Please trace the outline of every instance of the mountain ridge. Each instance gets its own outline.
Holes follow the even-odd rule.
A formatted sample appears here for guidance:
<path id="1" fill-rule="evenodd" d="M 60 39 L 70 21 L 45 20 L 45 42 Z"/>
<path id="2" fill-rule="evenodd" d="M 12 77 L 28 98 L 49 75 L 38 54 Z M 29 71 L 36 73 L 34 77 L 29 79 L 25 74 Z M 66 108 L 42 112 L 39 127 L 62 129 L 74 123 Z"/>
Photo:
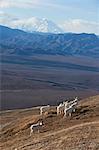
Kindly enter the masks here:
<path id="1" fill-rule="evenodd" d="M 99 39 L 95 34 L 83 33 L 79 34 L 73 33 L 62 33 L 58 34 L 34 32 L 35 33 L 28 33 L 18 29 L 12 29 L 4 26 L 0 26 L 1 37 L 0 39 L 1 51 L 0 53 L 5 53 L 23 55 L 43 54 L 62 55 L 81 55 L 95 57 L 99 57 Z"/>

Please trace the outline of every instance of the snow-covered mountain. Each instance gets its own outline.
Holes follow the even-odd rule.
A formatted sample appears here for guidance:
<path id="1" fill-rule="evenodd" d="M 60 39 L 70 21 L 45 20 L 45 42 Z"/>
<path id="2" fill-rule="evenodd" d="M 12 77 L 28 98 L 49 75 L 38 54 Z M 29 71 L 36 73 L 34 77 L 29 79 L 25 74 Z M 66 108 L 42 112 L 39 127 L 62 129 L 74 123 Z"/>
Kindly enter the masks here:
<path id="1" fill-rule="evenodd" d="M 56 33 L 61 33 L 63 32 L 61 28 L 59 27 L 53 22 L 46 19 L 45 18 L 41 19 L 34 17 L 30 17 L 32 18 L 24 19 L 20 19 L 12 20 L 8 26 L 13 28 L 20 29 L 27 32 L 31 32 L 31 33 L 35 31 L 37 32 L 41 32 Z"/>

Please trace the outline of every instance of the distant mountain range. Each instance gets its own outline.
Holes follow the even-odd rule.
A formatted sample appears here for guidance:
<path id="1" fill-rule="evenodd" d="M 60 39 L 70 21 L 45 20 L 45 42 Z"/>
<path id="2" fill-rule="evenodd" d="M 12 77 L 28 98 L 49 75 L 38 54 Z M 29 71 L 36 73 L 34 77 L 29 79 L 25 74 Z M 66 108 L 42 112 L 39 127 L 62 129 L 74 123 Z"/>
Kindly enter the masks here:
<path id="1" fill-rule="evenodd" d="M 43 54 L 48 54 L 57 55 L 55 54 L 62 55 L 81 55 L 95 57 L 99 57 L 99 37 L 94 34 L 80 33 L 82 34 L 69 33 L 53 34 L 49 33 L 45 33 L 35 32 L 31 33 L 25 32 L 21 30 L 17 29 L 12 29 L 4 26 L 0 26 L 0 36 L 1 34 L 0 41 L 0 53 L 5 54 L 11 54 L 24 55 Z M 57 31 L 58 29 L 54 28 L 56 29 L 53 28 L 53 30 Z M 45 21 L 46 23 L 46 20 Z"/>

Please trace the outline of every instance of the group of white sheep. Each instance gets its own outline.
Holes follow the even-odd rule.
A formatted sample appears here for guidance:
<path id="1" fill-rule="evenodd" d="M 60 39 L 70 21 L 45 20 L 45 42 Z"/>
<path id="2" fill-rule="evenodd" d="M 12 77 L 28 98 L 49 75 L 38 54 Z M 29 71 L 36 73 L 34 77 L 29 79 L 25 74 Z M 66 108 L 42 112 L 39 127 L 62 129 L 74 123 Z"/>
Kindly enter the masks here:
<path id="1" fill-rule="evenodd" d="M 74 113 L 75 111 L 75 110 L 78 104 L 78 99 L 77 96 L 74 100 L 69 102 L 67 101 L 64 102 L 59 104 L 59 106 L 57 106 L 57 115 L 62 114 L 64 114 L 64 117 L 68 116 L 67 115 L 71 116 L 73 111 Z"/>
<path id="2" fill-rule="evenodd" d="M 57 115 L 63 114 L 64 116 L 65 117 L 69 115 L 70 116 L 73 114 L 71 113 L 76 111 L 75 110 L 78 104 L 78 98 L 76 97 L 75 99 L 69 102 L 67 101 L 64 102 L 59 104 L 57 107 Z M 38 121 L 36 124 L 32 124 L 30 127 L 30 135 L 35 131 L 33 130 L 37 129 L 39 134 L 39 130 L 42 125 L 43 125 L 42 121 Z M 40 115 L 43 115 L 43 113 L 50 111 L 51 106 L 49 105 L 45 106 L 41 106 L 40 109 Z"/>

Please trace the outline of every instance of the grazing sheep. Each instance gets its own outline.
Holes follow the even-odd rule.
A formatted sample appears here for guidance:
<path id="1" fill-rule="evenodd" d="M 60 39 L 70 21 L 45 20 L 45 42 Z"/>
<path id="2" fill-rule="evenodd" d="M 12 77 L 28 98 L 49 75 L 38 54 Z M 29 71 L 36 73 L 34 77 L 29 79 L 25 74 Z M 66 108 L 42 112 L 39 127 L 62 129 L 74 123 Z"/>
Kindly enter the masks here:
<path id="1" fill-rule="evenodd" d="M 43 125 L 43 122 L 39 122 L 35 124 L 32 124 L 30 127 L 30 137 L 31 135 L 34 131 L 36 128 L 38 130 L 38 134 L 39 132 L 40 127 Z"/>
<path id="2" fill-rule="evenodd" d="M 65 107 L 65 108 L 69 108 L 70 104 L 68 101 L 67 101 L 63 102 L 63 103 Z"/>
<path id="3" fill-rule="evenodd" d="M 72 107 L 71 106 L 74 108 L 73 111 L 74 113 L 78 103 L 78 98 L 76 97 L 73 101 L 67 102 L 69 101 L 66 101 L 62 103 L 61 102 L 59 106 L 57 106 L 57 115 L 62 114 L 66 114 L 64 113 L 66 109 L 67 111 L 67 109 L 70 110 L 68 109 Z M 73 109 L 71 109 L 71 110 L 72 110 Z"/>
<path id="4" fill-rule="evenodd" d="M 73 108 L 71 107 L 64 109 L 64 117 L 66 117 L 69 113 L 69 116 L 71 116 L 73 111 Z"/>
<path id="5" fill-rule="evenodd" d="M 78 99 L 77 96 L 74 100 L 69 102 L 70 106 L 71 105 L 76 102 L 78 103 Z"/>
<path id="6" fill-rule="evenodd" d="M 65 105 L 61 103 L 58 107 L 57 105 L 57 115 L 61 114 L 65 111 L 64 110 Z"/>
<path id="7" fill-rule="evenodd" d="M 78 105 L 78 97 L 76 97 L 73 101 L 74 104 L 76 102 Z"/>
<path id="8" fill-rule="evenodd" d="M 73 112 L 75 112 L 76 108 L 77 108 L 78 102 L 74 102 L 72 105 L 73 109 L 74 108 Z"/>
<path id="9" fill-rule="evenodd" d="M 50 105 L 46 105 L 48 106 L 41 106 L 40 109 L 40 115 L 44 114 L 42 113 L 49 110 L 50 109 Z"/>
<path id="10" fill-rule="evenodd" d="M 73 111 L 74 113 L 77 106 L 77 102 L 76 102 L 74 103 L 67 108 L 64 109 L 64 117 L 68 115 L 68 113 L 70 117 L 71 116 Z"/>
<path id="11" fill-rule="evenodd" d="M 68 101 L 66 101 L 64 102 L 59 104 L 59 106 L 57 106 L 57 115 L 62 114 L 64 114 L 64 109 L 69 107 L 69 105 Z"/>

